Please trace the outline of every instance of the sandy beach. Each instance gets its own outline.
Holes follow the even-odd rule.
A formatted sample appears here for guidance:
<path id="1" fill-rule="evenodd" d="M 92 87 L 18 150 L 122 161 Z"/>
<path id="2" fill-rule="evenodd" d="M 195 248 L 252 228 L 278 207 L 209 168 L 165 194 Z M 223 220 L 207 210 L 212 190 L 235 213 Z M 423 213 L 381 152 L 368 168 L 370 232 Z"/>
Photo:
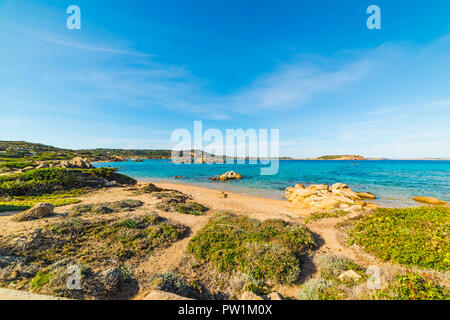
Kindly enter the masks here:
<path id="1" fill-rule="evenodd" d="M 134 195 L 129 187 L 123 187 L 107 188 L 91 192 L 80 197 L 81 203 L 102 203 L 128 199 L 141 200 L 145 204 L 134 211 L 92 216 L 85 218 L 94 220 L 136 217 L 142 216 L 150 212 L 154 212 L 163 217 L 180 224 L 187 226 L 190 230 L 190 234 L 167 248 L 156 251 L 138 264 L 133 266 L 135 272 L 143 285 L 134 299 L 144 299 L 151 290 L 145 281 L 153 275 L 173 271 L 180 267 L 186 255 L 186 247 L 194 235 L 205 226 L 212 215 L 217 212 L 228 212 L 237 215 L 243 215 L 260 220 L 273 219 L 280 219 L 291 222 L 303 223 L 307 217 L 311 214 L 310 210 L 302 209 L 287 201 L 248 196 L 236 193 L 226 192 L 227 197 L 223 198 L 221 191 L 190 185 L 175 183 L 154 183 L 160 188 L 177 190 L 192 196 L 193 200 L 207 206 L 209 210 L 206 215 L 198 216 L 156 210 L 154 206 L 158 201 L 148 194 Z M 354 249 L 344 246 L 339 238 L 338 232 L 335 226 L 338 222 L 352 217 L 351 213 L 344 218 L 335 218 L 319 220 L 308 224 L 308 228 L 313 232 L 320 247 L 314 251 L 314 255 L 323 253 L 343 255 L 366 267 L 377 260 Z M 12 215 L 6 215 L 0 216 L 0 234 L 5 235 L 21 233 L 32 229 L 41 228 L 49 224 L 60 222 L 73 205 L 55 208 L 55 216 L 44 219 L 18 223 L 12 220 Z M 277 291 L 287 296 L 295 296 L 298 286 L 292 287 L 280 287 Z M 310 269 L 308 276 L 314 276 L 314 270 Z M 143 185 L 142 181 L 138 186 Z"/>

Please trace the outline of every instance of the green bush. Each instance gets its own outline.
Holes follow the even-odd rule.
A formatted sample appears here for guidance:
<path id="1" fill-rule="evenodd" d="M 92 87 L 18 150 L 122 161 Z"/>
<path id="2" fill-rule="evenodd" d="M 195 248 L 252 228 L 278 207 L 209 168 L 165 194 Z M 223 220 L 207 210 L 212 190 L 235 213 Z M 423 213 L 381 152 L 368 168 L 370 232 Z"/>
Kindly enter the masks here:
<path id="1" fill-rule="evenodd" d="M 33 200 L 25 201 L 27 200 L 17 201 L 0 201 L 0 212 L 8 212 L 23 211 L 29 209 L 38 203 L 42 202 L 51 203 L 54 207 L 70 205 L 71 204 L 75 204 L 81 201 L 77 199 L 48 199 L 44 201 L 40 200 Z"/>
<path id="2" fill-rule="evenodd" d="M 323 254 L 315 257 L 314 262 L 317 268 L 320 273 L 321 277 L 328 279 L 332 278 L 336 278 L 344 272 L 350 270 L 357 272 L 362 273 L 363 269 L 351 260 L 351 259 L 344 257 L 333 255 L 329 255 Z"/>
<path id="3" fill-rule="evenodd" d="M 33 164 L 32 162 L 22 161 L 20 162 L 8 162 L 0 163 L 0 168 L 17 169 L 22 169 L 29 166 L 32 166 Z"/>
<path id="4" fill-rule="evenodd" d="M 208 208 L 196 202 L 195 202 L 190 201 L 185 203 L 181 203 L 176 206 L 176 211 L 180 213 L 194 215 L 200 216 L 198 215 L 204 215 Z"/>
<path id="5" fill-rule="evenodd" d="M 316 221 L 328 218 L 335 218 L 343 216 L 347 214 L 345 211 L 339 211 L 329 211 L 315 212 L 305 219 L 305 222 L 306 224 L 311 221 Z"/>
<path id="6" fill-rule="evenodd" d="M 40 289 L 41 288 L 45 285 L 49 283 L 51 280 L 52 276 L 50 272 L 45 270 L 43 270 L 38 272 L 31 282 L 31 286 L 36 289 Z"/>
<path id="7" fill-rule="evenodd" d="M 136 180 L 128 176 L 121 174 L 117 173 L 118 168 L 103 167 L 102 168 L 88 169 L 87 171 L 91 173 L 95 176 L 105 179 L 109 181 L 115 181 L 121 184 L 131 185 L 135 185 L 137 182 Z"/>
<path id="8" fill-rule="evenodd" d="M 377 292 L 376 294 L 376 298 L 386 300 L 450 300 L 450 292 L 444 287 L 439 285 L 431 279 L 427 279 L 430 275 L 421 275 L 409 272 L 409 273 L 402 274 L 397 276 L 397 281 L 392 283 L 386 288 Z"/>
<path id="9" fill-rule="evenodd" d="M 97 214 L 107 214 L 115 212 L 130 211 L 134 209 L 143 205 L 142 201 L 130 199 L 127 199 L 114 202 L 109 202 L 94 204 L 82 204 L 72 207 L 69 214 L 72 217 L 80 216 L 84 213 L 89 213 L 91 212 Z"/>
<path id="10" fill-rule="evenodd" d="M 362 246 L 368 252 L 383 260 L 396 262 L 408 266 L 413 265 L 441 270 L 450 270 L 450 207 L 418 207 L 402 209 L 377 209 L 374 214 L 362 218 L 353 222 L 352 226 L 348 232 L 348 243 Z"/>
<path id="11" fill-rule="evenodd" d="M 336 288 L 331 280 L 321 279 L 311 279 L 305 283 L 301 288 L 299 292 L 299 300 L 338 300 L 342 298 L 342 293 Z"/>
<path id="12" fill-rule="evenodd" d="M 44 168 L 46 169 L 37 169 L 22 173 L 0 176 L 0 196 L 37 196 L 58 191 L 62 191 L 89 187 L 96 188 L 103 186 L 99 178 L 101 178 L 111 181 L 113 180 L 121 183 L 126 183 L 133 184 L 137 182 L 134 179 L 117 173 L 117 169 L 111 168 L 87 169 Z"/>
<path id="13" fill-rule="evenodd" d="M 239 217 L 228 214 L 220 214 L 215 217 L 198 233 L 192 239 L 188 245 L 187 250 L 199 260 L 205 260 L 217 268 L 219 272 L 228 273 L 239 272 L 249 275 L 254 279 L 267 280 L 278 283 L 292 283 L 297 280 L 301 272 L 299 258 L 315 245 L 314 236 L 304 225 L 290 223 L 280 220 L 267 220 L 262 222 L 246 217 Z"/>

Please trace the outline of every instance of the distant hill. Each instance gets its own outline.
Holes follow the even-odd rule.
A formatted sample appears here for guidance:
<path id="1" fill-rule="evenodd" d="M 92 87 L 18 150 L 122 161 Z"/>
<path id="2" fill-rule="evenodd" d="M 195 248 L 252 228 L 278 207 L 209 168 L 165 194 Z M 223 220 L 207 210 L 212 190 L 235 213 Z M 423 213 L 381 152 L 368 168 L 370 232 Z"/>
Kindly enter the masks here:
<path id="1" fill-rule="evenodd" d="M 77 156 L 86 158 L 90 161 L 123 161 L 127 159 L 137 160 L 140 159 L 171 159 L 171 150 L 135 150 L 113 149 L 90 149 L 78 150 L 64 149 L 37 143 L 32 143 L 21 141 L 0 141 L 0 171 L 6 172 L 10 170 L 19 169 L 34 165 L 40 162 L 48 162 L 72 159 Z"/>

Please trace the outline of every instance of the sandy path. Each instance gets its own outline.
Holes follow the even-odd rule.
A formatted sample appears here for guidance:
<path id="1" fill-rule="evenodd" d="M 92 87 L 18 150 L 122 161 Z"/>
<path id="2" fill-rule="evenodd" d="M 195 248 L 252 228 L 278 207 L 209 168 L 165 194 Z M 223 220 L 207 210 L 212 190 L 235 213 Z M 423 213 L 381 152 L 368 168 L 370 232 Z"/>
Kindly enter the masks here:
<path id="1" fill-rule="evenodd" d="M 27 292 L 0 288 L 0 300 L 68 300 L 68 299 L 49 296 L 44 295 L 40 295 Z"/>
<path id="2" fill-rule="evenodd" d="M 356 250 L 343 244 L 343 240 L 339 236 L 339 230 L 334 226 L 348 217 L 344 217 L 340 218 L 330 218 L 308 223 L 307 226 L 312 232 L 320 236 L 319 244 L 320 248 L 313 254 L 331 254 L 348 257 L 361 266 L 367 267 L 372 264 L 377 264 L 381 263 L 373 257 L 365 254 L 361 251 Z"/>

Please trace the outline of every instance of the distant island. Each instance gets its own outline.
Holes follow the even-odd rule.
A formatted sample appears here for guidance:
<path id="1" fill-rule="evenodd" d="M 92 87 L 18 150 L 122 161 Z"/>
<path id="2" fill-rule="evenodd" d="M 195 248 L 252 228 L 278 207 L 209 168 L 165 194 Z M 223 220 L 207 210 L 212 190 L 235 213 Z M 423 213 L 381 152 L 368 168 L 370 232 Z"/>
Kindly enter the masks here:
<path id="1" fill-rule="evenodd" d="M 315 158 L 309 158 L 305 160 L 367 160 L 367 159 L 360 155 L 324 155 L 326 156 L 322 156 Z"/>

